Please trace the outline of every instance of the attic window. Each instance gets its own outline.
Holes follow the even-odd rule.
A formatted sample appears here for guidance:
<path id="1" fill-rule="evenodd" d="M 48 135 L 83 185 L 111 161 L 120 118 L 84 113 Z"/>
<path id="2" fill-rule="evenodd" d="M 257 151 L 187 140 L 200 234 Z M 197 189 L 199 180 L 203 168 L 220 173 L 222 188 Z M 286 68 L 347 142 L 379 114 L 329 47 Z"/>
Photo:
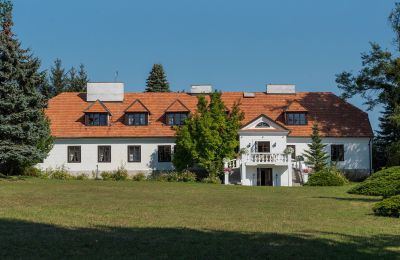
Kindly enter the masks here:
<path id="1" fill-rule="evenodd" d="M 287 112 L 285 113 L 286 119 L 286 124 L 289 125 L 307 125 L 307 113 L 305 112 Z"/>
<path id="2" fill-rule="evenodd" d="M 86 113 L 86 125 L 91 126 L 107 126 L 108 124 L 108 113 Z"/>
<path id="3" fill-rule="evenodd" d="M 169 125 L 173 126 L 174 125 L 183 125 L 183 124 L 185 120 L 188 116 L 188 113 L 186 112 L 170 112 L 166 113 L 166 124 Z"/>
<path id="4" fill-rule="evenodd" d="M 260 122 L 254 127 L 259 128 L 270 128 L 270 125 L 268 123 L 264 122 Z"/>
<path id="5" fill-rule="evenodd" d="M 146 112 L 134 112 L 130 113 L 126 113 L 126 124 L 129 125 L 147 125 L 148 123 L 148 113 Z"/>

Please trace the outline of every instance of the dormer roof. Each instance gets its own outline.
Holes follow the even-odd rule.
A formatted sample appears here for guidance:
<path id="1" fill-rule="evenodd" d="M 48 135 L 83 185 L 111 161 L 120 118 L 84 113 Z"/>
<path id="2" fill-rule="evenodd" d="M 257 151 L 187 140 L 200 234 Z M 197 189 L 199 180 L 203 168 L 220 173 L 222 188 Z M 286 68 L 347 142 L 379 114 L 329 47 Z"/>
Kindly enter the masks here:
<path id="1" fill-rule="evenodd" d="M 177 99 L 164 111 L 167 112 L 190 112 L 190 108 L 189 110 L 179 99 Z"/>
<path id="2" fill-rule="evenodd" d="M 125 110 L 124 112 L 126 113 L 135 112 L 149 112 L 147 113 L 151 114 L 148 108 L 138 99 L 137 99 L 131 103 Z"/>
<path id="3" fill-rule="evenodd" d="M 109 109 L 99 100 L 96 100 L 96 101 L 88 106 L 83 112 L 86 113 L 107 113 L 111 115 L 111 113 Z"/>
<path id="4" fill-rule="evenodd" d="M 293 100 L 293 102 L 292 100 L 286 108 L 285 107 L 285 112 L 308 112 L 308 111 L 299 101 L 295 100 Z"/>

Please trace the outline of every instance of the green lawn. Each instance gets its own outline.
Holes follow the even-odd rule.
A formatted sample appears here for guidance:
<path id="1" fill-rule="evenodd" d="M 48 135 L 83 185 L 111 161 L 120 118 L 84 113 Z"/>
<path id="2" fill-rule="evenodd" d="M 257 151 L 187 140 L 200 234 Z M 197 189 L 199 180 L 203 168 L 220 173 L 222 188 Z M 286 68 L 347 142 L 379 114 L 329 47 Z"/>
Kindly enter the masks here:
<path id="1" fill-rule="evenodd" d="M 353 258 L 375 258 L 400 259 L 400 219 L 377 217 L 372 214 L 371 207 L 379 198 L 350 195 L 345 192 L 349 187 L 296 187 L 292 188 L 248 187 L 201 184 L 147 182 L 77 181 L 67 181 L 29 179 L 18 181 L 0 181 L 0 259 L 9 258 L 135 258 L 330 258 L 334 259 Z"/>

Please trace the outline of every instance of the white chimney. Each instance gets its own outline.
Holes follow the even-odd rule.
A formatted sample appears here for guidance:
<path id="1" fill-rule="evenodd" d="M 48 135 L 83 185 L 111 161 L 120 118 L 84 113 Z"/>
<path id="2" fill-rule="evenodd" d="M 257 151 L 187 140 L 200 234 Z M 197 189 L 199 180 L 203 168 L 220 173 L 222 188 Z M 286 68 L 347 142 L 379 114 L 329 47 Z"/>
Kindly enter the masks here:
<path id="1" fill-rule="evenodd" d="M 294 84 L 267 84 L 267 91 L 266 89 L 267 94 L 294 94 L 296 93 Z"/>
<path id="2" fill-rule="evenodd" d="M 87 83 L 87 102 L 99 100 L 102 101 L 113 101 L 122 102 L 124 99 L 124 83 L 108 82 L 91 82 Z"/>
<path id="3" fill-rule="evenodd" d="M 192 85 L 191 88 L 191 94 L 208 94 L 212 93 L 212 85 Z"/>

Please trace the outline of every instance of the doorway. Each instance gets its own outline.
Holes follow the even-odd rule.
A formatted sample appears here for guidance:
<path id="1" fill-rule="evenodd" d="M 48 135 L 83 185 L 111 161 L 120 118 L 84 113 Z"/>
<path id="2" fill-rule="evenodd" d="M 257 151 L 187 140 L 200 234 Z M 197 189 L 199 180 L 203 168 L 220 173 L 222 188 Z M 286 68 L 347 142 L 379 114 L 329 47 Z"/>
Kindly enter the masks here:
<path id="1" fill-rule="evenodd" d="M 273 186 L 273 179 L 272 168 L 257 168 L 257 186 Z"/>

